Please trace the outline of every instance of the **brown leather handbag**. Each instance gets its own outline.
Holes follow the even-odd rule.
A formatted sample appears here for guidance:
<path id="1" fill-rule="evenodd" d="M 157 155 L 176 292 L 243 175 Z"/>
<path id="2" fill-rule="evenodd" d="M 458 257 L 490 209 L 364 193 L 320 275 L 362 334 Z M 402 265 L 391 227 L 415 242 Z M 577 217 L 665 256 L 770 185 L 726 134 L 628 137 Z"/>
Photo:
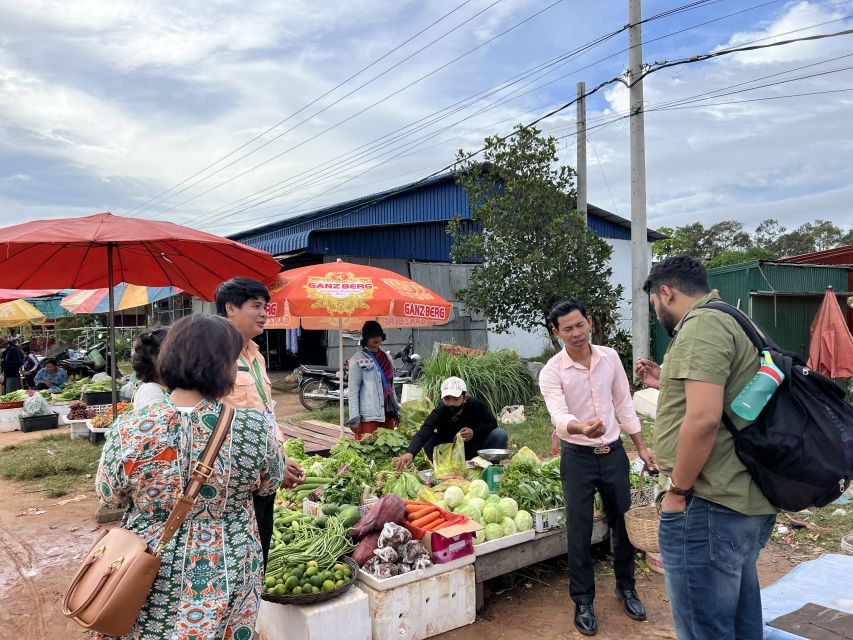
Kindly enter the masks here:
<path id="1" fill-rule="evenodd" d="M 89 552 L 65 594 L 62 609 L 65 616 L 71 618 L 82 627 L 109 635 L 120 636 L 128 634 L 137 619 L 159 570 L 162 551 L 181 526 L 192 508 L 202 487 L 213 473 L 213 464 L 227 435 L 234 413 L 234 408 L 223 407 L 215 427 L 200 459 L 192 464 L 189 480 L 183 494 L 178 500 L 165 524 L 156 548 L 152 551 L 138 535 L 122 528 L 114 528 L 104 532 Z"/>

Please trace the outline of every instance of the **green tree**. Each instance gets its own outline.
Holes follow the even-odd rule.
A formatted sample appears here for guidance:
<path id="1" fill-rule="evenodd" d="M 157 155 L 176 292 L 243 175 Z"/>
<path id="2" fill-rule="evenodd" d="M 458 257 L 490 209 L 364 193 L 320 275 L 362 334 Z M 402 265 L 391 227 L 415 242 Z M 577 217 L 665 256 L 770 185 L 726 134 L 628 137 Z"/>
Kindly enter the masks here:
<path id="1" fill-rule="evenodd" d="M 759 247 L 751 247 L 744 250 L 735 250 L 725 251 L 706 261 L 705 266 L 708 270 L 717 267 L 764 260 L 773 260 L 777 257 L 775 253 L 767 249 Z"/>
<path id="2" fill-rule="evenodd" d="M 609 283 L 612 272 L 609 262 L 612 248 L 588 228 L 576 209 L 573 168 L 558 165 L 556 139 L 542 137 L 539 130 L 518 125 L 512 138 L 486 137 L 483 163 L 461 150 L 458 154 L 457 183 L 465 189 L 472 209 L 472 220 L 483 227 L 482 233 L 470 233 L 467 223 L 458 218 L 451 223 L 449 231 L 453 237 L 452 256 L 456 262 L 478 261 L 479 265 L 473 270 L 468 288 L 457 293 L 462 301 L 483 312 L 497 332 L 506 332 L 515 325 L 527 330 L 547 326 L 547 314 L 554 304 L 567 297 L 585 302 L 593 314 L 599 343 L 610 338 L 615 331 L 616 309 L 622 289 Z"/>
<path id="3" fill-rule="evenodd" d="M 704 259 L 705 253 L 703 246 L 706 238 L 707 232 L 703 224 L 699 222 L 675 228 L 662 227 L 657 231 L 669 237 L 665 239 L 656 241 L 652 245 L 653 258 L 659 260 L 676 255 L 685 254 Z"/>
<path id="4" fill-rule="evenodd" d="M 750 235 L 744 229 L 743 223 L 736 221 L 722 221 L 710 227 L 706 233 L 701 246 L 708 260 L 724 253 L 736 251 L 746 251 L 753 245 Z"/>

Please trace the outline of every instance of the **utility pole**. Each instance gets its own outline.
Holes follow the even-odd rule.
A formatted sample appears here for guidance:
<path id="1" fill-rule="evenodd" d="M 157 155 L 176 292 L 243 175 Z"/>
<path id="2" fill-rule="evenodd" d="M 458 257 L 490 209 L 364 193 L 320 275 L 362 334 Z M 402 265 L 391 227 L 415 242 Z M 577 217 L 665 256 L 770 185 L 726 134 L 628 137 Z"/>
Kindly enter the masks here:
<path id="1" fill-rule="evenodd" d="M 629 71 L 630 125 L 631 201 L 631 262 L 632 284 L 632 337 L 633 359 L 649 358 L 649 302 L 642 288 L 649 271 L 647 241 L 645 153 L 642 76 L 643 70 L 641 12 L 641 0 L 629 0 Z"/>
<path id="2" fill-rule="evenodd" d="M 577 129 L 576 144 L 577 151 L 576 168 L 577 177 L 576 181 L 577 203 L 577 209 L 582 215 L 583 221 L 586 225 L 587 219 L 587 166 L 586 143 L 586 121 L 585 94 L 585 82 L 577 82 L 577 106 L 576 125 Z"/>

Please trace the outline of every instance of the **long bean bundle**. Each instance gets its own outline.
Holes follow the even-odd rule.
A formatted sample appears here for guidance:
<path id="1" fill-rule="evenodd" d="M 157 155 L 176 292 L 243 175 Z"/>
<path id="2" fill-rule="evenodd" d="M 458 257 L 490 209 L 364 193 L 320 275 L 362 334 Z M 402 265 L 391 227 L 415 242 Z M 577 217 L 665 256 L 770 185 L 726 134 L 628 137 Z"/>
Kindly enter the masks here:
<path id="1" fill-rule="evenodd" d="M 337 518 L 329 517 L 325 528 L 320 528 L 310 524 L 301 525 L 295 533 L 294 540 L 288 544 L 283 544 L 270 551 L 267 567 L 267 575 L 275 574 L 281 571 L 285 566 L 316 561 L 319 568 L 324 571 L 332 567 L 339 558 L 348 553 L 354 548 L 354 544 L 346 535 L 346 530 Z"/>

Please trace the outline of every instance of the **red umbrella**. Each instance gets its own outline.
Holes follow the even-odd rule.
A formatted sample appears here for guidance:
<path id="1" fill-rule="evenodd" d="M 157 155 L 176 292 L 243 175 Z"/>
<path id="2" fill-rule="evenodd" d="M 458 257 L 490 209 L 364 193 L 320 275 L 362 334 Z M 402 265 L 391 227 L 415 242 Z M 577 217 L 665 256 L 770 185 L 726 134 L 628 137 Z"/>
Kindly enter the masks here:
<path id="1" fill-rule="evenodd" d="M 828 287 L 820 307 L 811 325 L 811 337 L 808 362 L 809 367 L 830 378 L 846 378 L 853 377 L 853 338 L 832 288 Z"/>
<path id="2" fill-rule="evenodd" d="M 85 217 L 33 221 L 0 229 L 0 287 L 16 289 L 30 288 L 47 289 L 87 289 L 110 288 L 110 350 L 115 354 L 114 308 L 114 285 L 121 282 L 152 287 L 174 286 L 207 300 L 212 300 L 216 288 L 222 281 L 239 276 L 252 277 L 267 283 L 280 271 L 279 265 L 270 254 L 224 238 L 172 223 L 117 216 L 107 212 Z M 115 357 L 112 357 L 112 374 L 115 381 Z M 113 402 L 117 398 L 113 384 Z"/>

